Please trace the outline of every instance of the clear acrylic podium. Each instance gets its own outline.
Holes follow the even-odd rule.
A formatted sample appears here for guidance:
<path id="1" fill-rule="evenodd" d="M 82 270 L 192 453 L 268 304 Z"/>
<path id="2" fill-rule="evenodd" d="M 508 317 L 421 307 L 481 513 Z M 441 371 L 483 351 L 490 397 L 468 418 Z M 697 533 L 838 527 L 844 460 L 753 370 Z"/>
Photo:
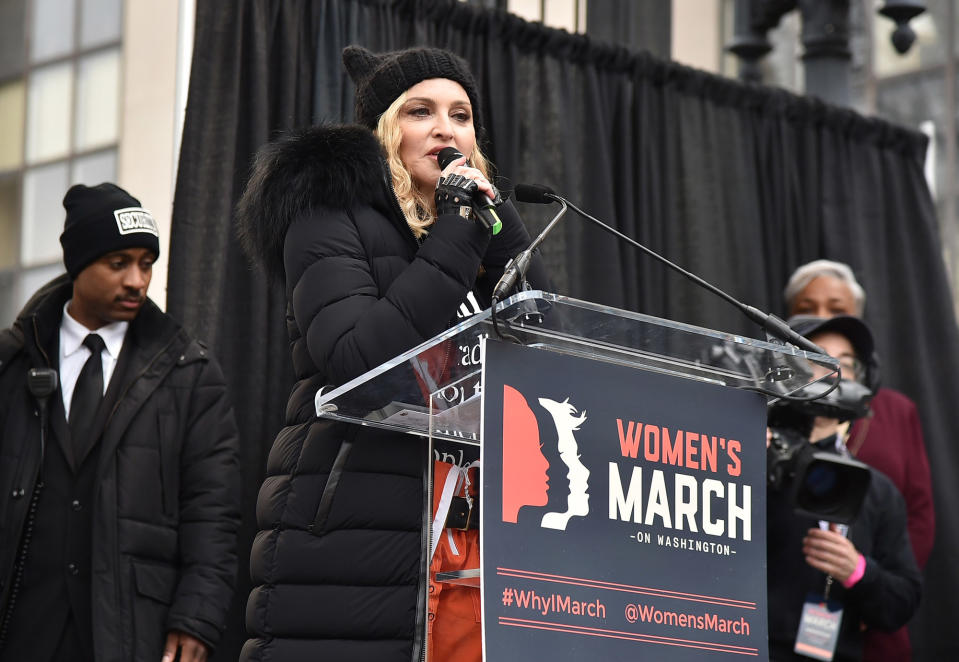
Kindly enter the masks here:
<path id="1" fill-rule="evenodd" d="M 730 387 L 764 392 L 770 400 L 799 391 L 808 384 L 836 375 L 838 362 L 829 356 L 806 352 L 795 347 L 702 328 L 539 291 L 525 291 L 502 302 L 497 313 L 501 332 L 528 346 Z M 320 390 L 315 398 L 317 416 L 405 432 L 426 437 L 480 445 L 482 339 L 495 336 L 490 310 L 486 310 L 337 388 Z M 446 357 L 438 371 L 435 356 Z"/>
<path id="2" fill-rule="evenodd" d="M 800 392 L 808 384 L 837 374 L 838 361 L 827 356 L 810 353 L 791 346 L 701 328 L 538 291 L 526 291 L 503 301 L 497 312 L 499 332 L 504 337 L 525 346 L 708 383 L 723 387 L 759 391 L 770 400 Z M 469 448 L 471 457 L 477 458 L 481 441 L 484 339 L 497 337 L 490 309 L 486 310 L 349 382 L 333 389 L 322 389 L 315 398 L 317 416 L 424 436 L 424 452 L 433 459 L 436 445 Z M 436 573 L 435 581 L 479 587 L 481 571 L 479 568 Z M 424 513 L 425 522 L 431 521 L 431 513 Z M 429 483 L 433 484 L 431 461 Z"/>

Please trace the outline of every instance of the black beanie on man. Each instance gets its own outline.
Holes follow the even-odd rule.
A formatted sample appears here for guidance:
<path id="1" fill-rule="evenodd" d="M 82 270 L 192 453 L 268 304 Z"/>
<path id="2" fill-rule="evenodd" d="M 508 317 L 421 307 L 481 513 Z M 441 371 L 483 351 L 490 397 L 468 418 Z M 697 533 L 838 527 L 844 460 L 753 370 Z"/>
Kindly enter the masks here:
<path id="1" fill-rule="evenodd" d="M 92 187 L 78 183 L 68 190 L 63 200 L 66 216 L 64 230 L 60 237 L 63 253 L 64 266 L 73 280 L 87 266 L 105 254 L 129 248 L 145 248 L 153 252 L 154 256 L 159 256 L 159 245 L 157 225 L 151 214 L 143 208 L 138 200 L 121 188 L 111 183 L 105 183 Z"/>
<path id="2" fill-rule="evenodd" d="M 358 46 L 347 46 L 342 53 L 343 64 L 356 85 L 355 104 L 355 120 L 374 130 L 381 114 L 404 92 L 421 81 L 434 78 L 443 78 L 457 82 L 463 87 L 472 106 L 473 123 L 478 135 L 482 127 L 478 89 L 476 83 L 465 60 L 446 50 L 429 47 L 419 47 L 378 54 Z"/>

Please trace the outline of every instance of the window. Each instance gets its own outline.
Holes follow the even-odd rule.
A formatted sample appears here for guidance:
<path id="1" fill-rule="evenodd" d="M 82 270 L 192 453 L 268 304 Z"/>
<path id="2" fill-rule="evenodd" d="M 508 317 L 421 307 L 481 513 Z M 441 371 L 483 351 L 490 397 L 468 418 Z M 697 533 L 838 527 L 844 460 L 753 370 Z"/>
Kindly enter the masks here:
<path id="1" fill-rule="evenodd" d="M 95 184 L 116 179 L 120 103 L 122 0 L 4 0 L 0 5 L 0 290 L 0 327 L 9 325 L 24 302 L 40 284 L 63 271 L 59 241 L 64 215 L 61 198 L 73 183 Z"/>

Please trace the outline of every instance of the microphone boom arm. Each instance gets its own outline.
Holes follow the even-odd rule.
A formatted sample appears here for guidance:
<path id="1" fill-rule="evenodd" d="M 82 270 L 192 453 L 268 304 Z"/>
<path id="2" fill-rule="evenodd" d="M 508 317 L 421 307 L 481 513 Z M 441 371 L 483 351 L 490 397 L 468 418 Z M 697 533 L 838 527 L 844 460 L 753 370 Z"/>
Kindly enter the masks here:
<path id="1" fill-rule="evenodd" d="M 551 192 L 543 190 L 536 193 L 564 205 L 563 212 L 567 205 L 579 214 L 609 233 L 637 248 L 726 301 L 738 309 L 752 321 L 760 325 L 773 336 L 797 346 L 805 351 L 826 355 L 827 352 L 789 327 L 787 323 L 778 317 L 745 304 L 693 273 L 688 271 L 635 240 L 587 213 L 568 200 Z"/>
<path id="2" fill-rule="evenodd" d="M 515 256 L 507 265 L 503 275 L 495 285 L 492 296 L 493 307 L 507 295 L 519 279 L 524 279 L 532 259 L 533 254 L 549 233 L 571 205 L 562 199 L 556 199 L 562 205 L 560 210 L 537 236 L 525 250 Z"/>

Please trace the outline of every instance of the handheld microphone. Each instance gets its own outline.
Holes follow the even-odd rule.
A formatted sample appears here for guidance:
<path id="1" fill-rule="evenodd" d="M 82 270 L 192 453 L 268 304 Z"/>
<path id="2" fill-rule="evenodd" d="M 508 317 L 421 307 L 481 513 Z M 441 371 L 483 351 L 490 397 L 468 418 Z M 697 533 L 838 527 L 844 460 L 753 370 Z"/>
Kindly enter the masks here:
<path id="1" fill-rule="evenodd" d="M 730 303 L 771 334 L 779 339 L 792 344 L 806 351 L 826 355 L 826 351 L 795 331 L 782 319 L 741 302 L 717 287 L 688 271 L 582 210 L 566 199 L 556 194 L 547 186 L 518 184 L 513 191 L 517 201 L 539 204 L 548 204 L 554 202 L 559 202 L 564 205 L 564 212 L 567 205 L 583 217 L 597 225 L 602 229 L 635 247 L 691 280 L 695 283 Z"/>
<path id="2" fill-rule="evenodd" d="M 502 223 L 496 211 L 496 206 L 486 194 L 477 190 L 474 194 L 472 200 L 472 206 L 481 224 L 487 229 L 492 229 L 492 234 L 498 234 L 502 228 Z M 465 156 L 453 147 L 445 147 L 436 155 L 441 170 L 445 170 L 447 166 L 455 160 Z"/>

